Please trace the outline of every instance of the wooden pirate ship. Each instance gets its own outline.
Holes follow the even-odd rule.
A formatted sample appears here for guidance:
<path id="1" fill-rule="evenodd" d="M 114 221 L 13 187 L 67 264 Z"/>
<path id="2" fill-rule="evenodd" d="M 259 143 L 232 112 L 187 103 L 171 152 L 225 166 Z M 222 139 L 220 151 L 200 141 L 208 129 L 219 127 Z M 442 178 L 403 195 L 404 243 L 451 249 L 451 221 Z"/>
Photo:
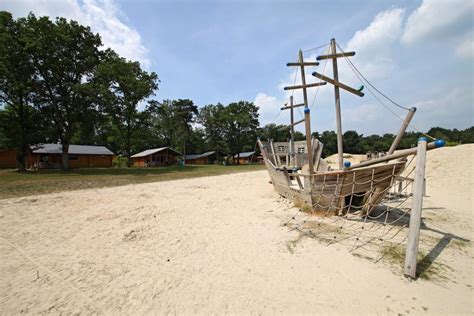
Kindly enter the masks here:
<path id="1" fill-rule="evenodd" d="M 291 123 L 285 127 L 290 129 L 290 138 L 288 142 L 258 141 L 259 146 L 272 183 L 276 192 L 285 197 L 308 206 L 314 211 L 320 211 L 340 215 L 351 210 L 359 210 L 364 214 L 370 213 L 375 206 L 379 204 L 406 166 L 407 156 L 416 154 L 417 148 L 402 150 L 395 152 L 416 110 L 415 108 L 407 109 L 408 113 L 386 156 L 369 160 L 353 165 L 343 159 L 343 138 L 341 122 L 340 95 L 341 90 L 360 97 L 365 96 L 361 89 L 355 89 L 339 81 L 338 72 L 338 59 L 354 56 L 355 52 L 338 52 L 336 48 L 336 42 L 333 38 L 330 42 L 330 54 L 318 56 L 315 61 L 304 61 L 302 52 L 300 49 L 298 61 L 288 63 L 287 66 L 300 67 L 301 79 L 301 85 L 287 86 L 284 90 L 302 90 L 304 103 L 294 104 L 293 97 L 289 97 L 291 102 L 280 109 L 290 111 Z M 310 110 L 308 106 L 308 100 L 307 89 L 328 84 L 334 86 L 337 137 L 338 169 L 334 170 L 330 169 L 322 158 L 323 145 L 318 139 L 312 138 L 311 133 Z M 305 67 L 317 67 L 320 60 L 332 60 L 333 72 L 333 79 L 315 71 L 311 74 L 322 81 L 306 84 Z M 306 141 L 294 141 L 294 127 L 303 122 L 305 126 Z M 298 107 L 304 107 L 304 119 L 294 122 L 294 109 Z M 428 150 L 445 145 L 441 140 L 426 144 Z"/>

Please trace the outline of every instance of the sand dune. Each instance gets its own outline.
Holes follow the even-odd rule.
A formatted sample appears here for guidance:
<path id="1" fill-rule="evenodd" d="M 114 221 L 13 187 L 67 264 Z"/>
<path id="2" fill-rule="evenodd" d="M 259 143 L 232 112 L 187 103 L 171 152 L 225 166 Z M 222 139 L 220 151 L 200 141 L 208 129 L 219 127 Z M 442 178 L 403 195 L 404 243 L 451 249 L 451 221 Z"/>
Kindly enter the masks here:
<path id="1" fill-rule="evenodd" d="M 432 314 L 473 314 L 472 272 L 473 256 L 472 242 L 460 242 L 450 238 L 433 263 L 443 267 L 429 280 L 409 281 L 402 276 L 402 266 L 382 260 L 377 263 L 363 257 L 353 255 L 344 244 L 328 244 L 311 238 L 301 238 L 297 245 L 288 248 L 288 242 L 300 237 L 299 233 L 284 225 L 298 212 L 289 202 L 279 197 L 268 182 L 266 171 L 250 173 L 68 192 L 0 201 L 0 310 L 2 314 L 31 313 L 101 314 L 194 313 L 294 314 L 299 313 L 351 314 L 355 313 Z M 472 240 L 473 190 L 473 144 L 429 152 L 427 167 L 427 195 L 423 216 L 427 225 L 439 229 L 443 234 L 429 232 L 432 242 L 426 251 L 443 242 L 450 234 Z"/>

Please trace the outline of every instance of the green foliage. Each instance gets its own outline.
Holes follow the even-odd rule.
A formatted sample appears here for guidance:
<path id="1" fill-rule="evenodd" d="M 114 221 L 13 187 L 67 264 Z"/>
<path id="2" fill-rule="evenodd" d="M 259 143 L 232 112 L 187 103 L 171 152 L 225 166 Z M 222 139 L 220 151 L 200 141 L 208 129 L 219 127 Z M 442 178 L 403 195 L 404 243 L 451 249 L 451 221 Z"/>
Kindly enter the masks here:
<path id="1" fill-rule="evenodd" d="M 117 139 L 129 160 L 129 167 L 131 163 L 132 148 L 137 139 L 137 134 L 144 128 L 149 117 L 147 111 L 139 111 L 137 107 L 139 102 L 153 95 L 158 86 L 158 77 L 156 73 L 148 73 L 142 70 L 138 62 L 132 62 L 118 56 L 115 52 L 108 50 L 102 62 L 98 66 L 93 81 L 94 91 L 99 92 L 96 97 L 97 103 L 103 114 L 109 117 L 113 126 L 112 130 L 116 132 Z"/>
<path id="2" fill-rule="evenodd" d="M 117 156 L 113 158 L 112 163 L 112 167 L 117 168 L 123 168 L 128 166 L 128 158 L 126 157 L 121 156 Z"/>
<path id="3" fill-rule="evenodd" d="M 177 100 L 165 100 L 161 103 L 154 101 L 150 104 L 148 110 L 151 116 L 151 128 L 155 129 L 159 138 L 163 140 L 163 144 L 167 146 L 172 147 L 181 152 L 186 153 L 190 152 L 189 149 L 193 150 L 193 145 L 189 143 L 196 140 L 193 135 L 193 124 L 196 120 L 198 112 L 198 108 L 191 99 L 179 99 Z"/>
<path id="4" fill-rule="evenodd" d="M 32 13 L 27 18 L 18 20 L 22 23 L 22 34 L 29 59 L 34 69 L 35 86 L 33 90 L 37 97 L 36 104 L 42 115 L 47 121 L 52 123 L 51 136 L 52 141 L 59 140 L 62 145 L 63 153 L 63 168 L 68 170 L 68 148 L 75 130 L 84 121 L 90 119 L 90 114 L 94 109 L 94 99 L 95 93 L 90 83 L 94 73 L 100 63 L 103 54 L 99 49 L 102 43 L 99 35 L 91 32 L 90 28 L 80 25 L 76 22 L 60 18 L 53 22 L 47 17 L 36 18 Z"/>
<path id="5" fill-rule="evenodd" d="M 232 103 L 227 106 L 221 104 L 213 105 L 208 105 L 200 109 L 198 121 L 204 128 L 204 133 L 209 149 L 214 151 L 223 152 L 234 155 L 244 151 L 253 151 L 258 131 L 259 122 L 258 119 L 258 107 L 251 102 L 241 101 L 240 102 Z"/>
<path id="6" fill-rule="evenodd" d="M 37 110 L 33 104 L 39 101 L 36 89 L 38 80 L 33 61 L 30 57 L 30 53 L 27 47 L 29 43 L 27 33 L 25 29 L 27 22 L 25 19 L 13 20 L 11 14 L 7 12 L 0 12 L 0 107 L 4 108 L 0 116 L 0 146 L 17 149 L 17 159 L 20 171 L 26 170 L 26 160 L 29 146 L 45 139 L 39 132 L 41 123 L 41 119 Z"/>

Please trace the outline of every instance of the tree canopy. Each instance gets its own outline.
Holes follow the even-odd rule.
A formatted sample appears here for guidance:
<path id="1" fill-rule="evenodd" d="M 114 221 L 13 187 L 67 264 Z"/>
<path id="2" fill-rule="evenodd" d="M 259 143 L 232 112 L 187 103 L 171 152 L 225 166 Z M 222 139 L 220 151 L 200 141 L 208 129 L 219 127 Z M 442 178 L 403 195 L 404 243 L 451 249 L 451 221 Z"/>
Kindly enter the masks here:
<path id="1" fill-rule="evenodd" d="M 199 153 L 214 151 L 235 156 L 242 152 L 254 150 L 257 136 L 263 140 L 286 141 L 290 138 L 289 129 L 282 125 L 270 124 L 260 127 L 258 107 L 251 102 L 242 100 L 225 105 L 220 103 L 199 106 L 190 99 L 166 99 L 160 102 L 154 98 L 160 82 L 157 73 L 145 71 L 138 62 L 125 59 L 110 49 L 103 49 L 100 35 L 92 32 L 89 27 L 61 18 L 52 21 L 47 17 L 37 17 L 32 14 L 15 20 L 9 12 L 0 11 L 0 149 L 17 149 L 19 170 L 25 170 L 26 157 L 32 146 L 45 142 L 59 142 L 62 146 L 63 169 L 68 169 L 68 148 L 70 144 L 105 145 L 116 153 L 127 157 L 130 165 L 130 156 L 137 152 L 156 147 L 169 146 L 184 154 Z M 370 151 L 387 151 L 396 135 L 390 134 L 365 136 L 351 130 L 343 133 L 344 152 L 360 154 Z M 449 145 L 474 142 L 474 126 L 463 130 L 434 127 L 427 132 L 434 137 L 445 139 Z M 337 152 L 337 137 L 335 131 L 323 131 L 312 135 L 324 143 L 324 157 Z M 408 131 L 402 139 L 399 148 L 409 148 L 415 146 L 420 133 Z M 306 135 L 295 131 L 295 141 L 304 140 Z"/>

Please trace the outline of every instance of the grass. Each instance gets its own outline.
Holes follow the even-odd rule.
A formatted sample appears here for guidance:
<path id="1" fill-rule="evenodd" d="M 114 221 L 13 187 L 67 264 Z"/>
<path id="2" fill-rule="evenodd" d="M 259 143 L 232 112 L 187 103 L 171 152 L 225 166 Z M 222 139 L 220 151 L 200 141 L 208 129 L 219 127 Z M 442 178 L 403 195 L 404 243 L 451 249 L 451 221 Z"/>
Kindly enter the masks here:
<path id="1" fill-rule="evenodd" d="M 264 170 L 264 165 L 233 165 L 229 166 L 215 165 L 187 165 L 185 166 L 176 166 L 149 168 L 99 168 L 77 169 L 66 172 L 59 170 L 49 170 L 31 171 L 24 173 L 20 173 L 12 169 L 0 169 L 0 199 L 26 196 L 64 191 L 77 190 L 89 188 L 94 188 L 111 187 L 124 185 L 192 178 L 225 174 L 260 170 Z"/>
<path id="2" fill-rule="evenodd" d="M 447 280 L 446 274 L 450 268 L 444 264 L 436 262 L 431 258 L 421 251 L 419 251 L 417 258 L 417 277 L 421 279 L 428 280 L 434 279 L 437 280 Z M 391 263 L 397 266 L 401 266 L 403 268 L 405 260 L 405 248 L 400 245 L 386 245 L 381 248 L 381 253 L 386 260 Z"/>

